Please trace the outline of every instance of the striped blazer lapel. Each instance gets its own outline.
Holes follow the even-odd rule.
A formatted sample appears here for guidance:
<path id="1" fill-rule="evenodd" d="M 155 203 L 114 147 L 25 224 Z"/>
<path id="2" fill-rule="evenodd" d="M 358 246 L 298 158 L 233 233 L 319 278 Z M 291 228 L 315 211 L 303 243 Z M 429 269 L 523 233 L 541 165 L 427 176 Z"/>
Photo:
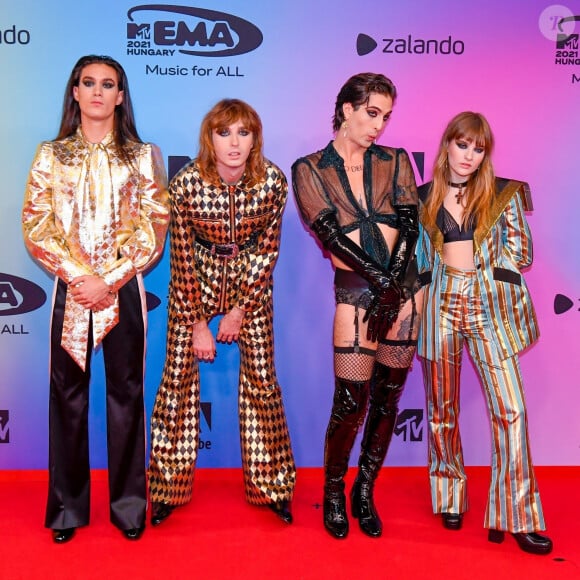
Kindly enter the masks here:
<path id="1" fill-rule="evenodd" d="M 492 207 L 488 221 L 480 228 L 478 227 L 474 234 L 474 244 L 476 253 L 483 241 L 502 214 L 505 208 L 516 191 L 521 187 L 525 185 L 522 181 L 511 180 L 506 183 L 502 189 L 497 191 Z"/>

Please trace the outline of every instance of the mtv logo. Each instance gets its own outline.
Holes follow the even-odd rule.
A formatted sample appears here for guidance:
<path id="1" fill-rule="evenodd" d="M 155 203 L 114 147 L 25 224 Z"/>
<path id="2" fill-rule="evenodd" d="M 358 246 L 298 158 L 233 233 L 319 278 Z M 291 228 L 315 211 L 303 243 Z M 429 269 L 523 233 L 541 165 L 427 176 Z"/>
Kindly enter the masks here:
<path id="1" fill-rule="evenodd" d="M 9 410 L 0 410 L 0 444 L 5 443 L 10 443 L 9 420 Z"/>
<path id="2" fill-rule="evenodd" d="M 423 428 L 422 424 L 423 418 L 423 409 L 406 409 L 398 414 L 397 423 L 394 432 L 397 436 L 403 434 L 403 440 L 414 442 L 422 441 L 423 437 Z"/>
<path id="3" fill-rule="evenodd" d="M 127 23 L 127 39 L 133 39 L 150 40 L 150 24 L 145 24 Z"/>
<path id="4" fill-rule="evenodd" d="M 573 50 L 577 50 L 578 46 L 579 34 L 572 34 L 568 35 L 559 33 L 557 36 L 556 49 L 563 49 L 567 48 Z"/>

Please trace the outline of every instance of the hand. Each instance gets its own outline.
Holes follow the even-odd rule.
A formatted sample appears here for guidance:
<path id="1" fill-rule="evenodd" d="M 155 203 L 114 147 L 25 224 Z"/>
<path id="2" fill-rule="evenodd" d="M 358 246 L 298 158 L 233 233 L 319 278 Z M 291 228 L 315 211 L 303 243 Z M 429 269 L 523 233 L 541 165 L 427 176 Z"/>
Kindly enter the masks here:
<path id="1" fill-rule="evenodd" d="M 110 289 L 103 279 L 94 275 L 83 275 L 72 280 L 68 286 L 67 291 L 73 296 L 74 300 L 85 308 L 97 311 L 102 309 L 112 304 L 111 299 L 114 301 L 114 296 L 110 293 Z"/>
<path id="2" fill-rule="evenodd" d="M 93 306 L 92 311 L 97 312 L 104 310 L 109 307 L 113 305 L 115 302 L 116 295 L 110 291 L 107 296 L 100 302 Z"/>
<path id="3" fill-rule="evenodd" d="M 376 342 L 387 334 L 394 323 L 400 311 L 403 296 L 401 288 L 397 282 L 392 280 L 390 284 L 374 296 L 363 318 L 363 322 L 368 322 L 367 331 L 367 339 L 371 341 Z"/>
<path id="4" fill-rule="evenodd" d="M 232 310 L 225 314 L 220 322 L 216 339 L 219 342 L 226 342 L 230 344 L 238 339 L 245 312 L 238 307 L 234 307 Z"/>
<path id="5" fill-rule="evenodd" d="M 215 359 L 216 349 L 215 342 L 212 334 L 208 327 L 207 322 L 202 320 L 193 325 L 192 330 L 193 353 L 200 360 L 211 362 Z"/>

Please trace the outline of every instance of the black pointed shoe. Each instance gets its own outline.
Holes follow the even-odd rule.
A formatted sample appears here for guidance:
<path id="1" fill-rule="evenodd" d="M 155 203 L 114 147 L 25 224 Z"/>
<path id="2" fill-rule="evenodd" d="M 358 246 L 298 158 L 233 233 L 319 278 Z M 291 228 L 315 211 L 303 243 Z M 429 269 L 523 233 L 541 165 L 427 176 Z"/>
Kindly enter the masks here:
<path id="1" fill-rule="evenodd" d="M 152 505 L 151 523 L 154 527 L 159 525 L 170 516 L 175 506 L 170 505 L 162 502 L 154 502 Z"/>
<path id="2" fill-rule="evenodd" d="M 463 514 L 449 513 L 444 512 L 441 514 L 442 518 L 443 525 L 446 529 L 455 530 L 460 530 L 462 526 Z"/>
<path id="3" fill-rule="evenodd" d="M 57 529 L 53 529 L 52 532 L 53 541 L 58 544 L 62 544 L 68 542 L 73 538 L 75 534 L 76 528 L 72 527 L 73 528 Z"/>
<path id="4" fill-rule="evenodd" d="M 142 526 L 137 528 L 135 528 L 127 529 L 122 531 L 125 537 L 130 540 L 135 541 L 140 539 L 145 529 L 145 525 Z"/>
<path id="5" fill-rule="evenodd" d="M 552 552 L 553 547 L 553 543 L 551 539 L 538 533 L 533 532 L 531 533 L 511 533 L 521 549 L 526 552 L 538 555 L 546 555 Z M 490 529 L 488 535 L 488 541 L 495 543 L 502 543 L 504 539 L 504 532 L 499 530 Z"/>
<path id="6" fill-rule="evenodd" d="M 288 524 L 292 524 L 293 518 L 291 511 L 291 506 L 289 500 L 280 500 L 282 501 L 273 502 L 268 504 L 268 508 L 272 510 L 282 521 Z"/>

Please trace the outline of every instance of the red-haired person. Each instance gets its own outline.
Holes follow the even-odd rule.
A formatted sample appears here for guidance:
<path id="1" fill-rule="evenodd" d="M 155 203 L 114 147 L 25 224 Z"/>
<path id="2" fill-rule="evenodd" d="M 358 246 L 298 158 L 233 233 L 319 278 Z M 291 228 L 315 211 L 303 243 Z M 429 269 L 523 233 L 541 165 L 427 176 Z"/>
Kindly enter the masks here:
<path id="1" fill-rule="evenodd" d="M 171 207 L 169 313 L 165 365 L 151 420 L 151 451 L 149 471 L 150 494 L 153 506 L 151 522 L 156 526 L 169 517 L 173 509 L 190 501 L 199 440 L 200 398 L 199 362 L 212 363 L 216 353 L 216 342 L 238 343 L 240 358 L 238 405 L 242 458 L 246 498 L 250 504 L 269 506 L 285 523 L 292 523 L 291 504 L 296 474 L 281 392 L 274 365 L 273 336 L 272 274 L 278 257 L 282 216 L 287 197 L 287 181 L 281 170 L 263 156 L 262 123 L 254 109 L 240 99 L 225 99 L 215 105 L 202 120 L 198 156 L 184 167 L 170 182 Z M 215 338 L 208 326 L 210 319 L 222 315 Z"/>
<path id="2" fill-rule="evenodd" d="M 417 252 L 419 272 L 426 285 L 418 349 L 422 362 L 426 388 L 429 435 L 429 465 L 433 511 L 441 514 L 444 527 L 459 531 L 468 504 L 467 485 L 459 428 L 460 382 L 463 345 L 467 346 L 481 381 L 490 415 L 492 438 L 492 473 L 484 526 L 489 529 L 489 541 L 502 542 L 505 530 L 512 534 L 521 549 L 534 554 L 548 554 L 552 549 L 552 540 L 536 532 L 545 529 L 542 507 L 529 448 L 526 408 L 518 354 L 537 340 L 538 326 L 530 295 L 520 270 L 532 264 L 532 240 L 524 211 L 532 209 L 528 183 L 495 177 L 491 157 L 494 140 L 488 121 L 480 113 L 462 112 L 450 121 L 442 137 L 434 167 L 433 180 L 419 188 L 419 195 L 424 204 Z"/>

